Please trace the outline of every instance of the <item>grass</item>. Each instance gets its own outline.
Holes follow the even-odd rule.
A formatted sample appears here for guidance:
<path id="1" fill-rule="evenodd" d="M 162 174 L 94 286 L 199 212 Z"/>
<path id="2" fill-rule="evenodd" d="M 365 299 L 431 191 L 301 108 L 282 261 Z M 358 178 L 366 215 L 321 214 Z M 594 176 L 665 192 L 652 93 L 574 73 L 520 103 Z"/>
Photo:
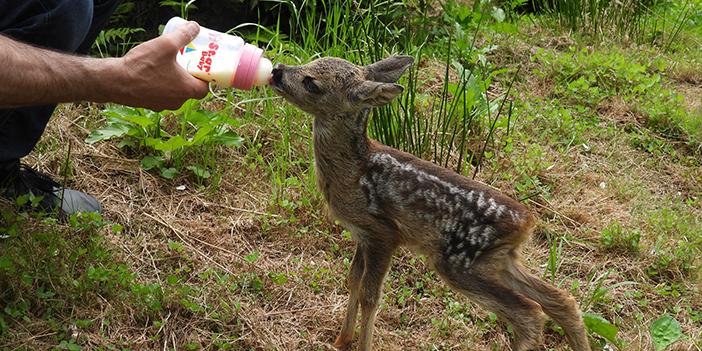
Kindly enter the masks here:
<path id="1" fill-rule="evenodd" d="M 268 57 L 287 64 L 299 64 L 323 55 L 341 56 L 363 64 L 391 54 L 414 54 L 418 61 L 401 83 L 408 88 L 395 106 L 374 114 L 371 132 L 376 137 L 488 183 L 525 202 L 538 218 L 538 228 L 523 253 L 527 265 L 544 279 L 571 292 L 584 308 L 595 349 L 701 350 L 702 308 L 699 259 L 702 255 L 702 155 L 699 58 L 701 32 L 693 25 L 682 26 L 671 44 L 635 44 L 614 36 L 599 37 L 596 44 L 579 30 L 558 31 L 538 20 L 505 21 L 498 10 L 447 1 L 440 6 L 392 7 L 388 10 L 356 13 L 334 1 L 323 20 L 308 13 L 296 14 L 297 36 L 289 39 L 274 29 L 257 29 Z M 114 138 L 86 144 L 92 132 L 114 122 L 99 104 L 65 104 L 60 106 L 36 150 L 23 160 L 72 188 L 87 192 L 102 201 L 105 217 L 77 218 L 66 224 L 26 214 L 0 199 L 0 350 L 140 350 L 144 349 L 213 350 L 331 350 L 348 297 L 344 282 L 354 248 L 349 234 L 326 218 L 322 196 L 314 189 L 309 117 L 277 98 L 266 88 L 248 92 L 216 89 L 205 101 L 191 102 L 192 110 L 153 116 L 162 132 L 188 140 L 202 124 L 187 120 L 212 111 L 228 118 L 227 130 L 245 139 L 240 147 L 202 140 L 177 150 L 158 150 L 139 143 L 139 137 Z M 443 285 L 423 259 L 402 248 L 396 255 L 385 287 L 376 327 L 375 346 L 382 350 L 500 350 L 510 343 L 511 331 L 504 322 Z M 569 349 L 557 325 L 547 322 L 544 350 Z M 179 172 L 166 179 L 157 165 L 147 171 L 141 161 L 152 154 L 163 158 L 163 169 L 176 168 Z M 679 336 L 671 346 L 660 343 L 662 331 Z M 690 11 L 688 22 L 699 18 Z M 407 40 L 415 30 L 417 41 Z M 672 11 L 661 16 L 678 18 Z"/>

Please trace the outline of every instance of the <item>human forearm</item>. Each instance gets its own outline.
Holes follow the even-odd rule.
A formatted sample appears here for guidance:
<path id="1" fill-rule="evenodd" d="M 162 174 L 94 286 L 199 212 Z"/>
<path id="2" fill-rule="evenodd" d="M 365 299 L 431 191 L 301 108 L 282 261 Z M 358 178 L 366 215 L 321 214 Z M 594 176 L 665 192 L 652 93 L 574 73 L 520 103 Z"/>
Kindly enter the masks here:
<path id="1" fill-rule="evenodd" d="M 83 100 L 89 100 L 88 96 L 90 91 L 90 71 L 96 69 L 90 64 L 91 58 L 66 54 L 31 46 L 0 35 L 0 60 L 5 68 L 0 71 L 0 108 L 10 108 L 24 106 Z"/>
<path id="2" fill-rule="evenodd" d="M 35 47 L 21 43 L 0 35 L 0 60 L 5 68 L 0 71 L 0 108 L 5 108 L 75 101 L 112 102 L 137 107 L 146 107 L 154 110 L 177 109 L 187 98 L 203 98 L 207 92 L 207 83 L 192 77 L 175 62 L 175 52 L 189 42 L 197 35 L 198 29 L 196 25 L 190 24 L 179 27 L 176 31 L 137 46 L 121 58 L 93 58 L 60 53 Z"/>

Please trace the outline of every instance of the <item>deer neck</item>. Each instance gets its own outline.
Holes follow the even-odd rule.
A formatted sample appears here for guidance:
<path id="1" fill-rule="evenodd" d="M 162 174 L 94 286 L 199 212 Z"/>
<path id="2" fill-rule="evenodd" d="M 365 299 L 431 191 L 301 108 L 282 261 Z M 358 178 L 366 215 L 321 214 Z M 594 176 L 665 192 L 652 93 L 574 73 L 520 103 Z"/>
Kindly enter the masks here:
<path id="1" fill-rule="evenodd" d="M 341 185 L 348 184 L 357 178 L 362 166 L 367 161 L 370 141 L 366 135 L 366 125 L 370 109 L 364 109 L 356 114 L 342 114 L 330 116 L 318 116 L 314 118 L 313 127 L 313 141 L 315 161 L 315 166 L 319 186 L 322 190 L 333 183 Z"/>

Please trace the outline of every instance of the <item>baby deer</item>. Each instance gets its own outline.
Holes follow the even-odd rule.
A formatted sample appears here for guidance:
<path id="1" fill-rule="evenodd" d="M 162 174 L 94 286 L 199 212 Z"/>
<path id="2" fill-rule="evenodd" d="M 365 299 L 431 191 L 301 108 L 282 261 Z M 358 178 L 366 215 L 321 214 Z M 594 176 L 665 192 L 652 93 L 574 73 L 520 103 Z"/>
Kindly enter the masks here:
<path id="1" fill-rule="evenodd" d="M 326 200 L 330 216 L 338 221 L 350 232 L 357 243 L 347 282 L 350 294 L 346 317 L 334 347 L 345 349 L 353 339 L 360 302 L 361 320 L 359 351 L 371 350 L 373 326 L 383 284 L 393 254 L 399 246 L 404 245 L 423 255 L 446 284 L 503 318 L 514 328 L 513 350 L 528 350 L 536 348 L 542 343 L 542 330 L 546 312 L 563 330 L 572 348 L 577 351 L 590 350 L 585 328 L 575 299 L 567 293 L 548 284 L 531 274 L 520 261 L 519 246 L 531 236 L 536 221 L 524 205 L 479 182 L 464 177 L 444 168 L 384 145 L 367 137 L 366 130 L 370 109 L 388 104 L 405 89 L 395 83 L 415 60 L 410 56 L 394 56 L 364 67 L 336 58 L 321 58 L 301 66 L 275 65 L 269 85 L 288 101 L 313 116 L 313 143 L 317 185 Z"/>

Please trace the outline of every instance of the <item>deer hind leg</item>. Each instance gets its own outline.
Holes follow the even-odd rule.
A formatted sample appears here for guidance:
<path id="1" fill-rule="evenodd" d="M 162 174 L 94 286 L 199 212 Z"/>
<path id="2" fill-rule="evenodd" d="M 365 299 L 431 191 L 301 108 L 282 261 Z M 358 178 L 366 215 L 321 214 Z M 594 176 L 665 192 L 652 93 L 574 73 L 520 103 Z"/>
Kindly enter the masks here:
<path id="1" fill-rule="evenodd" d="M 509 286 L 530 298 L 540 304 L 546 314 L 550 316 L 563 330 L 571 346 L 574 351 L 589 351 L 590 349 L 586 329 L 577 304 L 574 298 L 566 292 L 548 284 L 530 273 L 518 259 L 517 253 L 511 253 L 513 260 L 510 260 L 504 275 L 504 279 Z"/>
<path id="2" fill-rule="evenodd" d="M 342 329 L 334 346 L 343 350 L 352 341 L 358 312 L 358 306 L 361 306 L 361 321 L 358 351 L 370 351 L 372 347 L 372 341 L 374 322 L 385 277 L 389 269 L 392 257 L 397 245 L 389 245 L 382 243 L 365 242 L 358 244 L 351 267 L 347 283 L 350 291 L 349 305 Z"/>
<path id="3" fill-rule="evenodd" d="M 446 260 L 436 265 L 437 272 L 449 286 L 465 295 L 482 307 L 505 319 L 514 328 L 514 339 L 512 345 L 514 351 L 534 350 L 542 344 L 542 332 L 545 316 L 539 304 L 507 285 L 499 274 L 500 268 L 490 261 L 494 259 L 483 255 L 468 268 L 453 265 Z"/>

